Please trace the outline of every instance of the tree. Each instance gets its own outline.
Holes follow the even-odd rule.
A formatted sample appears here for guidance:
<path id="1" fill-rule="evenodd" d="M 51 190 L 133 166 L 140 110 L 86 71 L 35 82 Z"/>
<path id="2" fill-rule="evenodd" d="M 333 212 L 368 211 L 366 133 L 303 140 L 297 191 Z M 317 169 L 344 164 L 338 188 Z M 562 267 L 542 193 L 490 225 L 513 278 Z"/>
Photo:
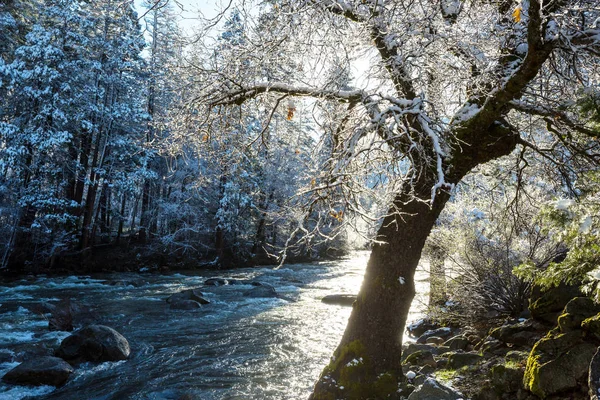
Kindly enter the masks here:
<path id="1" fill-rule="evenodd" d="M 561 154 L 577 153 L 593 157 L 598 145 L 583 145 L 572 139 L 576 132 L 586 138 L 598 136 L 585 127 L 585 121 L 567 107 L 578 91 L 598 84 L 599 28 L 596 23 L 599 12 L 593 1 L 523 1 L 515 7 L 512 1 L 430 1 L 426 2 L 313 0 L 302 2 L 270 1 L 263 11 L 278 29 L 260 29 L 246 46 L 245 54 L 252 55 L 255 71 L 251 79 L 228 75 L 225 71 L 204 71 L 205 89 L 197 95 L 196 103 L 204 105 L 207 121 L 233 107 L 245 105 L 248 110 L 258 99 L 276 108 L 283 96 L 312 97 L 318 101 L 335 100 L 347 107 L 335 130 L 328 133 L 334 146 L 329 173 L 312 190 L 315 200 L 341 195 L 351 208 L 360 209 L 353 201 L 358 183 L 366 184 L 366 177 L 381 176 L 380 184 L 388 186 L 389 208 L 382 220 L 367 267 L 364 280 L 341 343 L 314 388 L 313 399 L 398 398 L 403 379 L 400 361 L 402 333 L 414 294 L 414 274 L 426 239 L 450 196 L 453 188 L 475 167 L 511 153 L 518 146 L 548 157 L 558 149 L 569 149 Z M 358 54 L 370 56 L 372 81 L 360 88 L 340 89 L 329 86 L 319 73 L 344 55 Z M 532 142 L 527 126 L 545 122 L 543 129 L 553 139 L 548 149 Z M 296 67 L 277 77 L 262 73 L 274 60 L 294 60 Z"/>

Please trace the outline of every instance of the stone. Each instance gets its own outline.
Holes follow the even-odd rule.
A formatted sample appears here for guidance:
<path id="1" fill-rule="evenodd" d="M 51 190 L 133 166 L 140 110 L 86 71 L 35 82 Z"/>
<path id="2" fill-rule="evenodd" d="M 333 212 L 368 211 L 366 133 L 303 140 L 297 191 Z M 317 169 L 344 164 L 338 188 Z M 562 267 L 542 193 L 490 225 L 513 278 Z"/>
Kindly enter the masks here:
<path id="1" fill-rule="evenodd" d="M 451 350 L 465 350 L 469 344 L 469 342 L 467 338 L 462 335 L 457 335 L 447 340 L 444 344 L 444 346 L 448 346 Z"/>
<path id="2" fill-rule="evenodd" d="M 530 301 L 529 308 L 532 318 L 554 324 L 557 320 L 559 314 L 570 300 L 583 295 L 578 285 L 572 285 L 560 284 L 559 286 L 542 291 L 538 288 L 534 288 Z"/>
<path id="3" fill-rule="evenodd" d="M 433 354 L 437 354 L 437 350 L 434 346 L 426 344 L 422 344 L 410 343 L 404 346 L 403 347 L 401 359 L 404 360 L 409 356 L 414 353 L 418 351 L 428 351 L 432 353 Z"/>
<path id="4" fill-rule="evenodd" d="M 451 352 L 446 354 L 448 358 L 448 368 L 454 369 L 458 369 L 462 367 L 476 364 L 484 359 L 480 354 L 467 352 Z"/>
<path id="5" fill-rule="evenodd" d="M 209 278 L 211 279 L 207 279 L 204 283 L 204 285 L 209 286 L 220 286 L 227 285 L 228 281 L 226 279 L 222 278 Z"/>
<path id="6" fill-rule="evenodd" d="M 425 318 L 421 319 L 408 324 L 406 329 L 411 337 L 418 337 L 427 331 L 432 330 L 439 329 L 440 325 L 434 322 L 429 318 Z"/>
<path id="7" fill-rule="evenodd" d="M 563 311 L 559 316 L 557 321 L 560 329 L 563 333 L 577 329 L 580 329 L 583 321 L 600 313 L 600 305 L 596 304 L 590 297 L 577 297 L 570 300 L 565 307 Z"/>
<path id="8" fill-rule="evenodd" d="M 130 347 L 128 341 L 119 333 L 115 330 L 109 327 L 101 325 L 90 325 L 73 333 L 62 341 L 59 348 L 56 352 L 57 356 L 65 360 L 76 363 L 86 361 L 92 361 L 97 362 L 126 360 L 130 354 Z"/>
<path id="9" fill-rule="evenodd" d="M 600 313 L 592 317 L 586 319 L 582 322 L 581 327 L 585 334 L 596 339 L 600 339 Z"/>
<path id="10" fill-rule="evenodd" d="M 505 355 L 509 350 L 506 345 L 506 344 L 494 338 L 488 337 L 481 345 L 480 349 L 483 354 L 488 355 Z"/>
<path id="11" fill-rule="evenodd" d="M 515 392 L 522 388 L 522 385 L 524 373 L 522 369 L 507 366 L 502 364 L 498 364 L 493 366 L 490 371 L 490 378 L 492 386 L 500 393 Z"/>
<path id="12" fill-rule="evenodd" d="M 408 365 L 421 366 L 428 365 L 436 369 L 437 364 L 433 356 L 432 352 L 424 350 L 419 350 L 407 356 L 403 363 Z"/>
<path id="13" fill-rule="evenodd" d="M 427 339 L 431 337 L 435 337 L 446 338 L 452 335 L 452 329 L 447 327 L 442 327 L 444 328 L 433 329 L 435 330 L 429 330 L 425 332 L 417 339 L 417 343 L 422 344 L 422 343 L 426 343 Z"/>
<path id="14" fill-rule="evenodd" d="M 529 354 L 527 352 L 515 350 L 510 350 L 512 351 L 507 352 L 505 356 L 505 360 L 508 362 L 511 361 L 521 363 L 519 362 L 524 362 L 527 358 Z"/>
<path id="15" fill-rule="evenodd" d="M 546 332 L 547 328 L 540 324 L 532 320 L 525 321 L 511 324 L 507 324 L 491 330 L 488 335 L 504 343 L 513 344 L 523 346 L 531 346 L 542 337 L 542 332 Z"/>
<path id="16" fill-rule="evenodd" d="M 197 309 L 202 307 L 200 303 L 196 301 L 192 300 L 178 300 L 180 301 L 175 301 L 170 303 L 170 309 L 186 310 L 190 310 Z"/>
<path id="17" fill-rule="evenodd" d="M 593 357 L 589 367 L 588 384 L 590 400 L 600 400 L 600 347 L 599 347 Z"/>
<path id="18" fill-rule="evenodd" d="M 427 378 L 423 384 L 412 392 L 409 396 L 407 400 L 458 400 L 463 398 L 463 396 L 450 388 L 440 383 L 432 378 Z"/>
<path id="19" fill-rule="evenodd" d="M 442 338 L 437 336 L 431 336 L 433 337 L 428 337 L 426 340 L 426 344 L 440 345 L 446 341 Z"/>
<path id="20" fill-rule="evenodd" d="M 1 379 L 7 383 L 21 385 L 31 385 L 38 386 L 42 385 L 61 386 L 66 383 L 70 375 L 74 370 L 68 363 L 58 357 L 44 356 L 25 361 L 6 373 Z"/>
<path id="21" fill-rule="evenodd" d="M 582 331 L 571 331 L 558 334 L 551 332 L 535 344 L 528 357 L 523 382 L 525 388 L 543 399 L 549 396 L 568 390 L 578 389 L 582 381 L 587 379 L 590 363 L 596 351 L 596 345 L 582 341 Z"/>
<path id="22" fill-rule="evenodd" d="M 168 297 L 166 301 L 169 303 L 173 303 L 182 301 L 187 300 L 191 300 L 199 303 L 200 304 L 209 304 L 210 302 L 203 297 L 203 293 L 198 290 L 200 289 L 189 289 L 176 293 L 175 293 Z"/>
<path id="23" fill-rule="evenodd" d="M 333 295 L 328 295 L 322 298 L 321 301 L 326 304 L 329 304 L 345 306 L 352 306 L 355 301 L 356 301 L 357 297 L 356 295 L 342 294 L 335 294 Z"/>
<path id="24" fill-rule="evenodd" d="M 247 297 L 256 298 L 278 298 L 279 296 L 275 289 L 271 286 L 261 285 L 262 286 L 257 286 L 243 293 L 243 296 Z"/>

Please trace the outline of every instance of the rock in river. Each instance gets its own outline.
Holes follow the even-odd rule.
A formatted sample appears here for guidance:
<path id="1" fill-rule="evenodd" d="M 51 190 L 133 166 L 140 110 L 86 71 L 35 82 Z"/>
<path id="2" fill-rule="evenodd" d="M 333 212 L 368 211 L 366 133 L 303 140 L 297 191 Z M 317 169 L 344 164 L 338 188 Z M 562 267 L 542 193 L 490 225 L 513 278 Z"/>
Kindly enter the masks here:
<path id="1" fill-rule="evenodd" d="M 244 292 L 243 295 L 247 297 L 258 298 L 278 298 L 280 297 L 276 291 L 272 286 L 268 285 L 261 286 L 257 286 L 249 290 Z"/>
<path id="2" fill-rule="evenodd" d="M 69 361 L 77 362 L 88 361 L 102 362 L 105 361 L 115 361 L 124 360 L 128 358 L 130 354 L 130 347 L 128 341 L 120 333 L 109 327 L 101 325 L 91 325 L 77 331 L 70 336 L 64 339 L 56 353 L 57 356 Z"/>
<path id="3" fill-rule="evenodd" d="M 342 294 L 335 294 L 333 295 L 328 295 L 322 298 L 322 302 L 327 304 L 331 304 L 345 306 L 352 306 L 357 297 L 356 295 Z"/>
<path id="4" fill-rule="evenodd" d="M 170 309 L 189 310 L 201 308 L 201 304 L 199 302 L 192 300 L 178 300 L 180 301 L 175 301 L 170 303 Z"/>
<path id="5" fill-rule="evenodd" d="M 167 302 L 172 304 L 175 303 L 190 300 L 202 304 L 209 304 L 210 302 L 203 297 L 203 293 L 198 290 L 200 289 L 190 289 L 180 292 L 172 294 L 168 299 L 167 297 Z M 176 307 L 171 307 L 174 308 Z"/>
<path id="6" fill-rule="evenodd" d="M 69 364 L 60 358 L 48 356 L 43 356 L 26 361 L 11 370 L 3 376 L 2 380 L 8 383 L 22 385 L 33 385 L 38 386 L 42 385 L 61 386 L 65 384 L 71 374 L 74 370 Z"/>

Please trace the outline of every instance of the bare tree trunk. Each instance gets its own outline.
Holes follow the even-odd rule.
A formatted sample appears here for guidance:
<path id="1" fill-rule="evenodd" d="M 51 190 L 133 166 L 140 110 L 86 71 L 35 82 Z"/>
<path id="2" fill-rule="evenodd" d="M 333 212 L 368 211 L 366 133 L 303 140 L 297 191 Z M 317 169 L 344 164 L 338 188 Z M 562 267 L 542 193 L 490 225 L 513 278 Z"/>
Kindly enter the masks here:
<path id="1" fill-rule="evenodd" d="M 341 399 L 396 398 L 399 385 L 403 380 L 401 357 L 402 335 L 404 331 L 409 309 L 415 294 L 414 276 L 426 238 L 449 197 L 446 192 L 438 193 L 432 207 L 426 202 L 431 195 L 431 185 L 423 185 L 417 198 L 407 194 L 399 195 L 394 204 L 396 209 L 392 208 L 378 232 L 378 237 L 387 243 L 374 245 L 368 264 L 363 283 L 341 342 L 335 352 L 331 362 L 324 370 L 314 390 L 312 400 L 332 398 Z"/>

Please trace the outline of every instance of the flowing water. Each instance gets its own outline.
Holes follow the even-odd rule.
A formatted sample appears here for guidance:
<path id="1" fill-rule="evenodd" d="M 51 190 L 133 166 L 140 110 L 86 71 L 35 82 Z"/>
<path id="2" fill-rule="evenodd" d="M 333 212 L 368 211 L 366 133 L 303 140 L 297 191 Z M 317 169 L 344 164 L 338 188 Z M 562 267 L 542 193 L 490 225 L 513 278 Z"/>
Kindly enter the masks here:
<path id="1" fill-rule="evenodd" d="M 47 315 L 29 311 L 34 304 L 68 298 L 74 303 L 91 308 L 88 319 L 114 328 L 128 338 L 132 351 L 130 359 L 124 361 L 81 365 L 62 388 L 46 386 L 34 388 L 0 384 L 0 400 L 19 399 L 30 396 L 40 399 L 218 399 L 295 399 L 305 399 L 323 367 L 328 361 L 344 330 L 351 308 L 321 303 L 321 298 L 330 294 L 357 294 L 368 258 L 367 252 L 359 252 L 346 259 L 336 261 L 287 265 L 279 269 L 259 268 L 163 275 L 121 273 L 98 276 L 25 279 L 0 285 L 0 376 L 32 354 L 49 354 L 69 333 L 48 331 Z M 247 285 L 204 286 L 202 282 L 211 277 L 250 279 L 270 284 L 287 299 L 252 298 L 241 295 L 253 286 Z M 171 310 L 165 300 L 171 294 L 186 289 L 199 287 L 211 303 L 196 310 Z M 414 320 L 421 316 L 428 286 L 423 270 L 417 272 L 417 295 L 408 320 Z"/>

